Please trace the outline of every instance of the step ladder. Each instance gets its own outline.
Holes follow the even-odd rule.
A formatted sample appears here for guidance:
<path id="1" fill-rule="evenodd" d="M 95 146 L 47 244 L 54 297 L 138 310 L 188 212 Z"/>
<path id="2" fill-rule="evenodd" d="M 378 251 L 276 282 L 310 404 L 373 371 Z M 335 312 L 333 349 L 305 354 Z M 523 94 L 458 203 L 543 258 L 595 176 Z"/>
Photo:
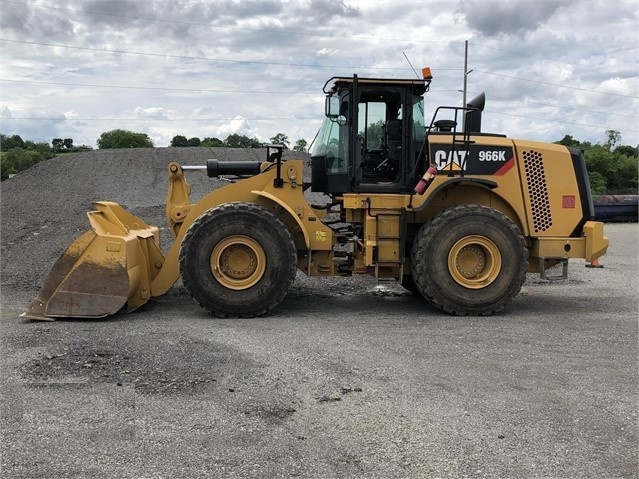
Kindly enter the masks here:
<path id="1" fill-rule="evenodd" d="M 375 268 L 375 280 L 380 281 L 380 267 L 390 266 L 391 267 L 399 266 L 399 270 L 398 277 L 383 276 L 390 279 L 402 281 L 405 257 L 406 218 L 405 209 L 396 212 L 380 213 L 375 216 L 376 220 L 376 245 L 373 249 L 373 264 Z"/>

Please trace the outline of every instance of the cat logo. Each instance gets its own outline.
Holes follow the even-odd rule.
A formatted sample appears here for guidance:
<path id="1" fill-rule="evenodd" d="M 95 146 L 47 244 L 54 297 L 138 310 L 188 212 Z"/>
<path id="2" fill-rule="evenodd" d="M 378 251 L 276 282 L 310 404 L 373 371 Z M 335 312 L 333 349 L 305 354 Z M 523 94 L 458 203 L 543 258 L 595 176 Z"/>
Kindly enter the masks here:
<path id="1" fill-rule="evenodd" d="M 437 150 L 434 155 L 435 162 L 437 165 L 439 170 L 449 170 L 457 171 L 462 169 L 460 165 L 464 164 L 468 151 L 453 151 Z"/>
<path id="2" fill-rule="evenodd" d="M 316 230 L 316 234 L 315 238 L 317 241 L 321 241 L 324 242 L 327 240 L 327 236 L 326 232 L 320 230 Z"/>
<path id="3" fill-rule="evenodd" d="M 511 147 L 507 145 L 503 146 L 496 146 L 480 145 L 472 143 L 466 145 L 433 145 L 432 158 L 440 171 L 455 172 L 460 172 L 462 169 L 465 174 L 482 175 L 498 175 L 505 174 L 512 166 L 513 151 Z"/>

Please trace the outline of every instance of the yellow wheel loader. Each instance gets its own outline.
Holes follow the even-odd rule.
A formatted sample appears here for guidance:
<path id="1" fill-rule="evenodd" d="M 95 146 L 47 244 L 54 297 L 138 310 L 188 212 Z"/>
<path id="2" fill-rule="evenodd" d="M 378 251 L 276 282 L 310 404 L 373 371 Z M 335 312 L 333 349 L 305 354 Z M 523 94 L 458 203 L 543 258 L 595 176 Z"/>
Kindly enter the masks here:
<path id="1" fill-rule="evenodd" d="M 96 202 L 96 210 L 88 213 L 91 229 L 70 245 L 53 267 L 38 296 L 21 316 L 45 321 L 60 317 L 96 318 L 134 309 L 167 291 L 181 276 L 184 286 L 196 302 L 216 316 L 251 317 L 268 313 L 284 299 L 299 269 L 309 276 L 347 276 L 362 274 L 395 279 L 442 311 L 457 315 L 489 315 L 501 311 L 519 291 L 529 271 L 545 276 L 548 268 L 562 264 L 562 277 L 567 275 L 568 258 L 582 258 L 591 263 L 604 254 L 609 246 L 601 223 L 592 221 L 594 210 L 582 151 L 560 145 L 514 139 L 480 130 L 485 99 L 483 94 L 461 107 L 438 107 L 428 125 L 424 117 L 424 95 L 433 79 L 426 68 L 421 79 L 383 79 L 335 76 L 325 83 L 325 119 L 310 151 L 311 182 L 304 182 L 305 159 L 282 160 L 282 146 L 269 145 L 264 162 L 209 160 L 203 167 L 169 164 L 166 217 L 175 241 L 165 256 L 161 253 L 158 228 L 148 225 L 113 202 Z M 205 170 L 210 177 L 226 177 L 234 180 L 192 203 L 185 173 L 192 169 Z M 308 188 L 330 199 L 322 206 L 309 204 L 304 194 Z"/>

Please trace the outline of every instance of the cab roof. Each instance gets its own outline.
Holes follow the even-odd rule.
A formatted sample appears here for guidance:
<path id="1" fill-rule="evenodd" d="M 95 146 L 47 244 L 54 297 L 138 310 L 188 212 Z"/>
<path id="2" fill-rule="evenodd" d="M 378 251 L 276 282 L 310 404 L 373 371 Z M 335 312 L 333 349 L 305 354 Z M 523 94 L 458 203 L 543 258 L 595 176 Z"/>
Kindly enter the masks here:
<path id="1" fill-rule="evenodd" d="M 326 94 L 332 94 L 345 88 L 350 88 L 353 84 L 384 87 L 398 87 L 405 88 L 412 85 L 414 93 L 421 94 L 428 90 L 432 78 L 399 79 L 379 78 L 366 78 L 353 75 L 353 77 L 332 77 L 324 84 L 323 91 Z"/>

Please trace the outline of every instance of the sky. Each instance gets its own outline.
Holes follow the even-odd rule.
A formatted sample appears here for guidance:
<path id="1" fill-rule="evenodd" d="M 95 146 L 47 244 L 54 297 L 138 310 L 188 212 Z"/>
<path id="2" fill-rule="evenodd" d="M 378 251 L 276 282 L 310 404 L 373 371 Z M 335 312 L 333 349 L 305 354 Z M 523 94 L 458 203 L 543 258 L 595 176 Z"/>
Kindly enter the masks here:
<path id="1" fill-rule="evenodd" d="M 425 101 L 428 121 L 438 106 L 462 106 L 465 77 L 468 100 L 485 91 L 486 99 L 482 129 L 516 138 L 554 142 L 569 134 L 576 140 L 605 143 L 608 129 L 621 132 L 620 144 L 639 145 L 639 0 L 294 0 L 290 1 L 250 0 L 0 0 L 0 134 L 18 134 L 25 140 L 50 142 L 54 138 L 73 138 L 74 144 L 95 147 L 100 134 L 117 128 L 148 134 L 156 147 L 168 146 L 174 136 L 224 139 L 233 132 L 266 142 L 279 133 L 287 135 L 292 147 L 300 138 L 312 143 L 324 116 L 324 84 L 335 75 L 383 78 L 412 78 L 428 65 L 434 77 Z M 464 70 L 466 41 L 468 46 L 467 66 Z"/>

